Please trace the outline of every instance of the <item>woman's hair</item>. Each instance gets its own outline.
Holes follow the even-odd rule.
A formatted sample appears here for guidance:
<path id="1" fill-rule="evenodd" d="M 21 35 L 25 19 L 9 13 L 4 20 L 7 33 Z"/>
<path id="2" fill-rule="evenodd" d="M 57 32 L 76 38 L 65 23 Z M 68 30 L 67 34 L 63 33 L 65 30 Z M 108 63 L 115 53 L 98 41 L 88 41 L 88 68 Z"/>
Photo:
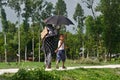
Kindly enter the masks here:
<path id="1" fill-rule="evenodd" d="M 45 26 L 49 27 L 53 27 L 52 24 L 48 24 Z"/>
<path id="2" fill-rule="evenodd" d="M 52 24 L 48 24 L 45 26 L 52 30 L 54 30 L 54 26 L 53 28 Z"/>

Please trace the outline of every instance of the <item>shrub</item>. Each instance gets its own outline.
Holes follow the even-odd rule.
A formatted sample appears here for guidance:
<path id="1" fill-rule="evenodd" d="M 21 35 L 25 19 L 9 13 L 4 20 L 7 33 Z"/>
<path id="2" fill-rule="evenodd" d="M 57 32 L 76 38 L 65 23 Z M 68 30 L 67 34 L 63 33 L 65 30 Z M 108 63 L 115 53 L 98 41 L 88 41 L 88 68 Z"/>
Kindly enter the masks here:
<path id="1" fill-rule="evenodd" d="M 103 62 L 104 60 L 104 58 L 102 57 L 100 57 L 98 58 L 100 62 Z"/>
<path id="2" fill-rule="evenodd" d="M 13 75 L 11 80 L 60 80 L 60 79 L 57 75 L 52 73 L 51 75 L 51 73 L 46 71 L 42 69 L 28 70 L 24 69 L 20 69 L 15 75 Z"/>
<path id="3" fill-rule="evenodd" d="M 89 58 L 82 58 L 81 60 L 80 58 L 80 63 L 83 64 L 100 64 L 99 60 L 97 58 L 93 59 Z"/>

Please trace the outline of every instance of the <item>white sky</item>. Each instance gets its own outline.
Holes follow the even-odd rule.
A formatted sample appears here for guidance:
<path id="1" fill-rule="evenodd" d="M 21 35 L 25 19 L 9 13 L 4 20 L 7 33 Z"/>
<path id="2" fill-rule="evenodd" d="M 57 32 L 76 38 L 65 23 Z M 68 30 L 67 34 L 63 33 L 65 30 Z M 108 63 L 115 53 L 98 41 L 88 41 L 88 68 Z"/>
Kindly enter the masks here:
<path id="1" fill-rule="evenodd" d="M 84 9 L 85 15 L 92 15 L 91 11 L 87 8 L 85 3 L 81 3 L 83 2 L 80 0 L 64 0 L 67 6 L 68 18 L 74 22 L 72 23 L 76 24 L 74 20 L 73 20 L 73 16 L 75 9 L 77 3 L 80 3 L 83 9 Z M 7 19 L 10 20 L 10 21 L 15 23 L 17 20 L 17 18 L 15 12 L 8 7 L 5 7 L 5 10 L 7 15 Z M 75 28 L 76 25 L 73 26 L 73 25 L 69 26 L 68 25 L 67 30 L 68 30 L 73 33 L 75 32 L 72 30 L 74 26 Z M 52 2 L 55 6 L 55 3 L 58 1 L 56 0 L 47 0 L 45 1 Z M 100 0 L 95 0 L 94 5 L 95 7 L 99 2 Z M 1 22 L 0 24 L 0 32 L 1 30 Z M 96 13 L 96 15 L 99 15 L 99 13 Z"/>

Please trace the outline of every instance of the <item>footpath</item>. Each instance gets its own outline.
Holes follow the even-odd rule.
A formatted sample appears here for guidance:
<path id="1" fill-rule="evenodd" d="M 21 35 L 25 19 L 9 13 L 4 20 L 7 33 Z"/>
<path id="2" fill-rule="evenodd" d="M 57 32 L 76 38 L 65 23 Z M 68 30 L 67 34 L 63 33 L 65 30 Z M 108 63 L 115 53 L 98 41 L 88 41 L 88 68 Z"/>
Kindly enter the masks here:
<path id="1" fill-rule="evenodd" d="M 62 69 L 61 67 L 58 69 L 53 68 L 51 69 L 45 69 L 45 71 L 46 71 L 59 70 L 57 71 L 62 70 L 71 70 L 76 69 L 83 68 L 87 69 L 85 68 L 93 68 L 94 69 L 99 68 L 97 69 L 104 68 L 114 68 L 112 69 L 116 68 L 120 68 L 120 64 L 115 64 L 117 65 L 105 65 L 91 66 L 81 66 L 69 67 L 65 68 L 67 69 Z M 11 69 L 0 69 L 0 75 L 7 73 L 14 73 L 18 72 L 19 69 L 18 68 L 15 68 Z M 29 70 L 29 69 L 28 68 L 28 70 Z"/>

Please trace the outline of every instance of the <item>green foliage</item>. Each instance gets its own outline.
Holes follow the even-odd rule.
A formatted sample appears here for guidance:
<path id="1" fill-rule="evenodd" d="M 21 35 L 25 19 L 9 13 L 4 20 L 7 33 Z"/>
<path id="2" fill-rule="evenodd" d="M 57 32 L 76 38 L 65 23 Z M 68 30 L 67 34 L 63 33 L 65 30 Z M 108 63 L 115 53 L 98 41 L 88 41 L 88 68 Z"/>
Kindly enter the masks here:
<path id="1" fill-rule="evenodd" d="M 14 11 L 17 12 L 17 17 L 20 16 L 21 8 L 20 3 L 23 3 L 22 2 L 22 0 L 9 0 L 8 6 L 12 9 L 16 10 Z M 21 1 L 21 2 L 20 2 L 20 1 Z"/>
<path id="2" fill-rule="evenodd" d="M 1 20 L 2 24 L 3 32 L 7 32 L 8 30 L 8 24 L 5 11 L 2 7 L 1 12 Z"/>
<path id="3" fill-rule="evenodd" d="M 58 15 L 62 15 L 67 16 L 67 12 L 66 9 L 67 11 L 66 4 L 64 1 L 65 0 L 58 0 L 57 4 L 56 2 L 55 10 L 54 14 Z"/>
<path id="4" fill-rule="evenodd" d="M 96 54 L 97 52 L 97 56 L 98 58 L 99 54 L 104 54 L 102 52 L 106 50 L 102 48 L 104 48 L 103 37 L 104 25 L 103 20 L 103 16 L 102 15 L 100 16 L 95 19 L 91 16 L 86 17 L 85 23 L 86 27 L 86 31 L 85 38 L 86 39 L 85 42 L 86 47 L 89 51 L 91 53 L 95 52 Z"/>
<path id="5" fill-rule="evenodd" d="M 114 53 L 116 53 L 117 50 L 116 49 L 118 48 L 117 44 L 119 44 L 120 38 L 120 34 L 119 36 L 120 30 L 120 26 L 119 28 L 120 22 L 119 23 L 120 17 L 118 16 L 120 16 L 119 12 L 120 14 L 120 4 L 119 6 L 120 2 L 119 0 L 114 1 L 112 0 L 101 0 L 101 3 L 99 7 L 100 10 L 98 11 L 101 11 L 103 15 L 105 25 L 104 36 L 105 45 L 107 49 L 107 52 L 111 54 Z"/>
<path id="6" fill-rule="evenodd" d="M 72 34 L 68 32 L 67 35 L 66 39 L 66 43 L 65 43 L 68 48 L 66 50 L 67 57 L 71 59 L 77 59 L 79 56 L 79 51 L 81 44 L 80 46 L 81 41 L 80 43 L 79 38 L 78 36 L 80 36 L 76 34 Z M 70 43 L 71 43 L 71 44 L 70 45 Z"/>
<path id="7" fill-rule="evenodd" d="M 4 38 L 2 37 L 4 37 L 2 33 L 0 33 L 0 38 L 1 36 L 0 41 L 0 45 L 4 45 Z M 4 46 L 0 46 L 0 54 L 3 54 L 4 50 Z"/>
<path id="8" fill-rule="evenodd" d="M 80 4 L 78 2 L 77 4 L 74 15 L 73 14 L 73 19 L 77 22 L 77 26 L 79 30 L 77 30 L 81 33 L 83 33 L 84 29 L 84 23 L 83 22 L 85 18 L 84 16 L 84 12 Z"/>
<path id="9" fill-rule="evenodd" d="M 28 71 L 24 69 L 20 69 L 22 70 L 18 70 L 20 71 L 11 77 L 9 77 L 11 78 L 7 77 L 5 78 L 9 78 L 9 79 L 4 79 L 7 80 L 11 79 L 9 80 L 119 80 L 120 78 L 120 77 L 119 73 L 120 69 L 78 69 L 74 70 L 62 71 L 50 71 L 50 72 L 39 69 L 33 70 Z M 4 77 L 3 75 L 2 77 Z M 113 76 L 110 76 L 111 75 Z"/>
<path id="10" fill-rule="evenodd" d="M 80 47 L 79 48 L 83 47 L 84 45 L 83 46 L 84 38 L 84 33 L 83 35 L 84 31 L 84 23 L 83 22 L 85 17 L 84 16 L 84 12 L 80 4 L 78 2 L 74 13 L 73 18 L 77 23 L 77 29 L 78 27 L 77 31 L 77 35 L 79 39 L 80 44 L 79 42 Z"/>
<path id="11" fill-rule="evenodd" d="M 83 64 L 89 64 L 92 65 L 90 64 L 96 65 L 97 63 L 97 65 L 101 63 L 99 61 L 96 57 L 95 59 L 89 58 L 84 58 L 80 59 L 80 62 L 78 63 Z"/>
<path id="12" fill-rule="evenodd" d="M 59 76 L 54 73 L 51 74 L 51 72 L 46 72 L 45 70 L 41 69 L 29 70 L 29 71 L 24 69 L 20 69 L 15 75 L 13 75 L 11 80 L 60 80 L 60 78 L 58 77 Z"/>
<path id="13" fill-rule="evenodd" d="M 66 4 L 64 0 L 57 0 L 54 10 L 53 14 L 56 15 L 60 15 L 67 16 L 67 9 Z M 61 30 L 59 31 L 63 33 L 66 32 L 66 28 L 65 25 L 61 25 Z"/>
<path id="14" fill-rule="evenodd" d="M 82 18 L 84 16 L 84 12 L 80 4 L 78 2 L 76 8 L 74 15 L 73 16 L 73 17 L 75 21 L 78 21 L 78 18 Z"/>
<path id="15" fill-rule="evenodd" d="M 42 12 L 42 16 L 40 16 L 44 19 L 45 19 L 51 16 L 53 12 L 53 5 L 50 1 L 49 4 L 48 2 L 45 8 Z"/>

